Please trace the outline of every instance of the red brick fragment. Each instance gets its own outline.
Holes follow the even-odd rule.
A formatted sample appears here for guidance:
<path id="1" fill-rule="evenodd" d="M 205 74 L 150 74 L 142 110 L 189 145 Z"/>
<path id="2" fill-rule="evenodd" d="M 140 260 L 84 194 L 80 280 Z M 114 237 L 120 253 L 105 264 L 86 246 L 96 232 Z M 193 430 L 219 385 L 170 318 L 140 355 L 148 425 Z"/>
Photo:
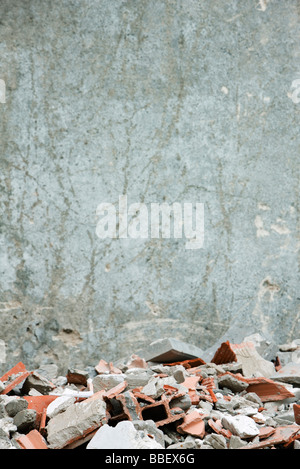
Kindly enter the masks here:
<path id="1" fill-rule="evenodd" d="M 293 406 L 293 408 L 295 419 L 296 424 L 300 425 L 300 405 L 295 403 Z"/>
<path id="2" fill-rule="evenodd" d="M 215 354 L 211 362 L 217 364 L 217 365 L 229 363 L 237 361 L 237 358 L 232 346 L 234 344 L 232 344 L 228 341 L 222 343 L 215 353 Z"/>
<path id="3" fill-rule="evenodd" d="M 199 394 L 195 391 L 197 390 L 190 390 L 189 389 L 188 394 L 191 400 L 191 404 L 194 405 L 195 405 L 199 404 L 200 398 Z"/>
<path id="4" fill-rule="evenodd" d="M 23 396 L 23 397 L 28 403 L 28 409 L 31 409 L 36 411 L 36 428 L 40 427 L 41 423 L 41 420 L 44 412 L 47 408 L 49 404 L 55 400 L 58 396 L 56 395 L 42 395 L 40 396 Z"/>
<path id="5" fill-rule="evenodd" d="M 170 400 L 163 395 L 161 400 L 147 406 L 141 408 L 140 415 L 143 420 L 153 420 L 158 428 L 159 427 L 171 423 L 183 418 L 183 410 L 178 408 L 178 414 L 175 408 L 171 409 L 170 410 L 169 403 Z"/>
<path id="6" fill-rule="evenodd" d="M 190 359 L 182 361 L 170 363 L 165 364 L 168 366 L 172 366 L 181 365 L 185 368 L 188 369 L 207 364 L 200 358 L 196 358 L 194 359 Z"/>
<path id="7" fill-rule="evenodd" d="M 16 440 L 22 449 L 39 449 L 37 450 L 45 449 L 49 449 L 42 435 L 36 430 L 32 430 L 32 431 L 27 434 L 28 435 L 23 435 L 19 436 Z"/>
<path id="8" fill-rule="evenodd" d="M 142 393 L 139 389 L 135 389 L 131 391 L 137 399 L 138 400 L 147 401 L 145 402 L 151 403 L 155 403 L 155 399 L 147 395 Z"/>
<path id="9" fill-rule="evenodd" d="M 5 386 L 5 388 L 0 394 L 7 394 L 12 390 L 19 384 L 26 379 L 29 375 L 33 373 L 34 372 L 28 372 L 25 366 L 22 362 L 20 362 L 12 368 L 0 378 L 0 380 Z"/>
<path id="10" fill-rule="evenodd" d="M 96 370 L 98 374 L 104 373 L 121 374 L 122 372 L 121 370 L 114 366 L 112 362 L 108 363 L 105 360 L 101 359 L 98 364 L 98 365 L 95 366 L 95 370 Z"/>
<path id="11" fill-rule="evenodd" d="M 255 378 L 251 378 L 247 379 L 248 385 L 247 392 L 253 392 L 257 394 L 260 398 L 262 402 L 274 401 L 278 401 L 286 399 L 286 398 L 295 397 L 285 386 L 278 383 L 270 379 L 263 377 L 259 377 Z"/>
<path id="12" fill-rule="evenodd" d="M 200 378 L 200 376 L 188 376 L 183 383 L 180 384 L 190 390 L 195 390 L 199 382 Z"/>
<path id="13" fill-rule="evenodd" d="M 182 434 L 188 434 L 198 438 L 204 438 L 205 434 L 205 423 L 203 419 L 203 417 L 199 412 L 195 410 L 184 416 L 183 422 L 179 425 L 177 427 L 177 431 Z"/>
<path id="14" fill-rule="evenodd" d="M 264 426 L 259 429 L 259 439 L 262 440 L 269 437 L 275 433 L 275 428 L 270 426 Z"/>
<path id="15" fill-rule="evenodd" d="M 207 389 L 212 399 L 213 404 L 214 403 L 218 400 L 213 391 L 213 389 L 216 389 L 215 383 L 213 377 L 209 377 L 203 380 L 202 381 L 201 386 L 205 386 Z"/>
<path id="16" fill-rule="evenodd" d="M 210 427 L 215 433 L 220 434 L 227 438 L 229 438 L 233 435 L 232 434 L 230 431 L 230 430 L 223 428 L 220 418 L 216 420 L 210 419 L 208 420 L 208 424 Z"/>

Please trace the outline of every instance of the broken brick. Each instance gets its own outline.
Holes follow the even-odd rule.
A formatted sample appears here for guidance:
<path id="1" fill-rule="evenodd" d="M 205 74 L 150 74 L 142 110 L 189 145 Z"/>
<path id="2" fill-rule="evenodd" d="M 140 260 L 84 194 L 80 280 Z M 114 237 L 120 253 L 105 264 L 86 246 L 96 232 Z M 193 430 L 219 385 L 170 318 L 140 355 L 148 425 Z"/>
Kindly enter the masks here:
<path id="1" fill-rule="evenodd" d="M 209 419 L 208 422 L 209 427 L 216 433 L 219 434 L 223 435 L 226 438 L 230 438 L 232 435 L 231 431 L 223 427 L 220 419 L 215 419 L 217 420 L 212 419 Z"/>
<path id="2" fill-rule="evenodd" d="M 22 449 L 36 449 L 38 450 L 49 449 L 44 438 L 43 437 L 37 430 L 32 430 L 26 435 L 20 435 L 16 440 Z"/>
<path id="3" fill-rule="evenodd" d="M 300 425 L 300 405 L 295 403 L 293 406 L 294 415 L 296 424 Z"/>
<path id="4" fill-rule="evenodd" d="M 4 386 L 4 388 L 1 392 L 0 394 L 7 394 L 11 391 L 19 384 L 27 378 L 32 372 L 27 371 L 27 370 L 25 366 L 22 362 L 20 362 L 12 368 L 5 374 L 0 378 L 0 382 L 2 382 Z"/>
<path id="5" fill-rule="evenodd" d="M 140 415 L 143 420 L 153 420 L 158 428 L 162 426 L 176 421 L 182 418 L 182 413 L 183 413 L 182 409 L 179 409 L 181 412 L 177 414 L 175 413 L 174 408 L 170 410 L 169 404 L 169 400 L 163 397 L 162 395 L 162 399 L 159 401 L 141 408 Z"/>
<path id="6" fill-rule="evenodd" d="M 247 380 L 249 385 L 246 391 L 250 393 L 252 392 L 256 393 L 260 398 L 262 402 L 274 401 L 278 401 L 286 399 L 286 398 L 295 397 L 294 394 L 289 391 L 285 386 L 278 383 L 270 379 L 263 377 L 256 378 L 251 378 Z"/>
<path id="7" fill-rule="evenodd" d="M 203 416 L 196 410 L 195 410 L 184 416 L 183 421 L 182 423 L 177 426 L 177 430 L 179 433 L 186 434 L 199 438 L 203 438 L 205 434 L 205 421 L 204 423 Z"/>

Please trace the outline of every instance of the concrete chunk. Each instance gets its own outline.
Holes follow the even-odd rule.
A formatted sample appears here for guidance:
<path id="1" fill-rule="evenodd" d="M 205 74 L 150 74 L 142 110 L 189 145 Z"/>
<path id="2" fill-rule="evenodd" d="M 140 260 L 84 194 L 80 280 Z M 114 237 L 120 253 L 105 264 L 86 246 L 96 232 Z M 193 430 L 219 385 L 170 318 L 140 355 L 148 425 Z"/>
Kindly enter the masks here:
<path id="1" fill-rule="evenodd" d="M 13 420 L 14 424 L 17 428 L 20 433 L 26 433 L 33 429 L 34 429 L 37 415 L 36 411 L 32 409 L 26 409 L 21 411 L 16 414 Z"/>
<path id="2" fill-rule="evenodd" d="M 221 421 L 223 427 L 231 431 L 232 434 L 237 436 L 243 439 L 252 438 L 259 434 L 259 430 L 253 419 L 250 417 L 242 415 L 230 416 L 229 415 L 223 417 Z"/>
<path id="3" fill-rule="evenodd" d="M 102 425 L 106 423 L 106 403 L 100 398 L 91 398 L 84 401 L 71 405 L 64 412 L 57 415 L 50 420 L 47 426 L 47 439 L 51 449 L 60 449 L 88 434 Z"/>
<path id="4" fill-rule="evenodd" d="M 300 364 L 298 363 L 288 363 L 272 376 L 271 379 L 275 381 L 279 381 L 299 386 L 300 384 Z"/>
<path id="5" fill-rule="evenodd" d="M 93 378 L 93 386 L 94 392 L 97 392 L 101 390 L 105 390 L 106 391 L 118 385 L 124 381 L 126 377 L 124 374 L 100 374 Z"/>
<path id="6" fill-rule="evenodd" d="M 174 338 L 164 338 L 153 342 L 143 351 L 139 352 L 139 356 L 143 357 L 147 362 L 152 361 L 152 362 L 171 363 L 181 361 L 194 358 L 201 358 L 203 351 L 199 348 L 193 345 L 182 342 Z"/>
<path id="7" fill-rule="evenodd" d="M 69 406 L 75 403 L 75 397 L 71 396 L 67 396 L 61 395 L 63 396 L 60 396 L 54 400 L 48 405 L 46 413 L 48 418 L 52 418 L 56 415 L 60 413 L 65 411 Z"/>
<path id="8" fill-rule="evenodd" d="M 111 427 L 107 424 L 100 428 L 88 444 L 86 449 L 164 449 L 163 446 L 158 443 L 154 437 L 152 438 L 148 436 L 145 432 L 136 430 L 132 422 L 128 421 L 119 422 L 116 427 Z"/>

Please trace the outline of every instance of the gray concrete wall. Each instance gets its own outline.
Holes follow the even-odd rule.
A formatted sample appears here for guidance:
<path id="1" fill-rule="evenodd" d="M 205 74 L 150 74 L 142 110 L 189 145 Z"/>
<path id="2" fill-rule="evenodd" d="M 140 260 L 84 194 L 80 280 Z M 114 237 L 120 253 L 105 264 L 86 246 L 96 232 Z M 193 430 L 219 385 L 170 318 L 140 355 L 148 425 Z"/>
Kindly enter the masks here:
<path id="1" fill-rule="evenodd" d="M 6 84 L 5 103 L 0 104 L 1 171 L 0 278 L 1 339 L 5 341 L 7 355 L 4 369 L 21 359 L 28 367 L 55 361 L 63 366 L 96 364 L 100 358 L 113 360 L 161 337 L 172 336 L 205 348 L 233 330 L 262 332 L 278 343 L 299 337 L 299 129 L 300 93 L 299 0 L 2 0 L 0 4 L 0 77 Z M 180 202 L 204 203 L 205 213 L 205 238 L 202 250 L 186 250 L 184 239 L 99 239 L 95 233 L 97 223 L 96 208 L 102 201 L 117 204 L 120 194 L 126 194 L 129 203 Z"/>

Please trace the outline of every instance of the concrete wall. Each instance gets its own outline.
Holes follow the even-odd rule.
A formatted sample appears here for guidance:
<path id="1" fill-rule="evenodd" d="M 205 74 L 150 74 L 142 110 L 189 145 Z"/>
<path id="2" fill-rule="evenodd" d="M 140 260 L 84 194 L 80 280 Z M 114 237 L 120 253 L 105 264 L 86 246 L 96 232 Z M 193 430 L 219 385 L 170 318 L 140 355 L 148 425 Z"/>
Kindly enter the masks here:
<path id="1" fill-rule="evenodd" d="M 261 331 L 278 343 L 299 337 L 299 129 L 300 91 L 299 0 L 66 0 L 1 0 L 0 8 L 0 77 L 6 84 L 6 102 L 0 104 L 1 171 L 0 280 L 1 339 L 5 341 L 7 355 L 4 370 L 21 359 L 28 367 L 55 361 L 63 366 L 96 364 L 100 358 L 113 360 L 161 337 L 172 336 L 206 348 L 231 331 Z M 97 223 L 96 208 L 102 202 L 117 204 L 121 194 L 127 195 L 128 203 L 203 202 L 205 215 L 205 238 L 202 250 L 186 250 L 184 239 L 99 239 L 95 233 Z"/>

